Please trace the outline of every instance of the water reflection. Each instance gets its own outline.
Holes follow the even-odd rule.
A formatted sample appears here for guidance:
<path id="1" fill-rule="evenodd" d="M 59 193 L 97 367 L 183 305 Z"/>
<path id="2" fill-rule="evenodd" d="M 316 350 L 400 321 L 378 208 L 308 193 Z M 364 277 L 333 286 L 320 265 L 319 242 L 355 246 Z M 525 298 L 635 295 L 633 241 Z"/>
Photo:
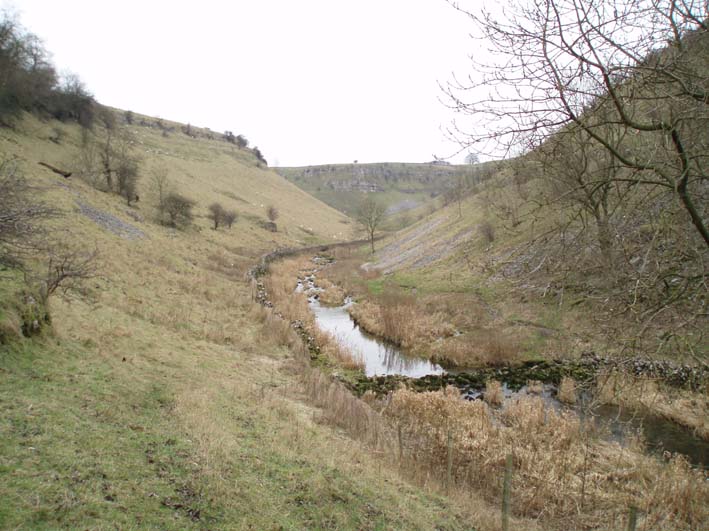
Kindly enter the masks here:
<path id="1" fill-rule="evenodd" d="M 336 336 L 341 343 L 353 352 L 360 355 L 365 365 L 365 372 L 367 376 L 383 375 L 403 375 L 416 378 L 431 374 L 440 374 L 445 371 L 439 366 L 425 359 L 408 356 L 395 346 L 382 341 L 362 331 L 360 327 L 354 323 L 346 309 L 352 304 L 349 300 L 345 305 L 337 307 L 326 307 L 320 304 L 316 297 L 310 297 L 309 302 L 319 328 Z"/>

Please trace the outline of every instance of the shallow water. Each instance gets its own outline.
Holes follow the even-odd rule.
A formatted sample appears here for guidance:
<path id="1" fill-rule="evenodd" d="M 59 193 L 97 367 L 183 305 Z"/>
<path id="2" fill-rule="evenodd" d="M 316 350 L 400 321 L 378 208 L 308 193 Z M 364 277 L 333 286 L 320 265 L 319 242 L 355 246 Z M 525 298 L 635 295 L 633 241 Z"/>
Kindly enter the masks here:
<path id="1" fill-rule="evenodd" d="M 360 357 L 364 363 L 366 376 L 391 375 L 401 375 L 416 378 L 431 374 L 440 374 L 444 372 L 442 368 L 426 359 L 407 355 L 395 345 L 385 342 L 366 333 L 356 324 L 347 311 L 352 302 L 348 299 L 344 305 L 335 307 L 327 307 L 322 305 L 315 294 L 309 297 L 310 307 L 314 314 L 319 328 L 333 335 L 356 356 Z M 308 291 L 318 291 L 312 287 L 312 280 L 306 279 L 309 284 Z M 303 291 L 303 286 L 300 282 L 297 291 Z"/>
<path id="2" fill-rule="evenodd" d="M 694 435 L 691 430 L 659 416 L 638 413 L 612 405 L 602 405 L 594 411 L 596 423 L 609 431 L 611 439 L 622 443 L 629 437 L 638 433 L 650 452 L 660 455 L 665 451 L 672 454 L 677 453 L 684 455 L 692 465 L 709 470 L 709 443 Z"/>

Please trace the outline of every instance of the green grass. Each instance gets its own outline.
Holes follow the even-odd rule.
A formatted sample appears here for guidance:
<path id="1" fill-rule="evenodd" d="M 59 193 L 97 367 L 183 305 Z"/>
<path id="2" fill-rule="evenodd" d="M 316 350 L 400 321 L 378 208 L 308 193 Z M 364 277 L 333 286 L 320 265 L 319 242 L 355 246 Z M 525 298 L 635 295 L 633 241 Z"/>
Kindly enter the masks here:
<path id="1" fill-rule="evenodd" d="M 196 225 L 181 233 L 152 223 L 153 192 L 145 181 L 140 204 L 129 210 L 117 196 L 100 192 L 76 179 L 58 181 L 35 163 L 40 160 L 69 168 L 81 139 L 77 128 L 67 125 L 64 143 L 60 147 L 44 138 L 54 125 L 28 117 L 17 131 L 0 130 L 0 139 L 17 156 L 27 176 L 64 215 L 51 222 L 57 235 L 80 247 L 100 249 L 99 276 L 85 283 L 84 292 L 51 297 L 52 329 L 32 338 L 20 338 L 18 323 L 23 278 L 16 273 L 0 272 L 0 324 L 14 331 L 0 347 L 0 529 L 295 529 L 470 529 L 474 520 L 461 504 L 404 481 L 393 467 L 380 463 L 365 447 L 318 421 L 319 414 L 300 393 L 301 381 L 291 367 L 292 357 L 251 315 L 251 291 L 244 274 L 262 253 L 280 245 L 296 246 L 308 242 L 332 241 L 349 227 L 346 218 L 293 186 L 274 173 L 254 167 L 248 159 L 222 142 L 188 138 L 175 132 L 166 139 L 151 128 L 137 128 L 144 146 L 169 151 L 170 155 L 145 154 L 145 168 L 166 163 L 175 186 L 198 201 Z M 128 241 L 108 231 L 76 210 L 76 199 L 139 227 L 147 238 Z M 214 200 L 232 201 L 242 216 L 232 230 L 212 231 L 203 213 Z M 278 233 L 267 232 L 258 225 L 269 202 L 281 210 Z"/>
<path id="2" fill-rule="evenodd" d="M 77 345 L 54 345 L 48 341 L 26 341 L 4 350 L 0 359 L 0 371 L 5 375 L 0 397 L 2 408 L 2 475 L 4 479 L 0 491 L 5 502 L 0 517 L 0 526 L 7 528 L 51 529 L 101 526 L 111 521 L 124 526 L 143 525 L 148 528 L 156 528 L 172 518 L 171 512 L 160 503 L 192 480 L 190 466 L 191 445 L 182 434 L 176 433 L 167 414 L 171 399 L 166 390 L 157 385 L 142 385 L 138 382 L 116 380 L 109 364 L 101 363 L 92 353 Z"/>
<path id="3" fill-rule="evenodd" d="M 175 368 L 168 379 L 131 378 L 121 359 L 106 359 L 87 347 L 50 338 L 16 343 L 2 350 L 0 365 L 3 382 L 0 392 L 0 463 L 1 529 L 108 529 L 117 526 L 126 529 L 213 529 L 428 529 L 428 518 L 448 528 L 460 528 L 461 522 L 439 498 L 428 499 L 402 484 L 400 493 L 381 486 L 386 480 L 341 469 L 336 460 L 314 456 L 305 446 L 323 444 L 321 429 L 303 422 L 297 440 L 293 442 L 292 416 L 274 413 L 272 400 L 244 392 L 238 401 L 228 394 L 209 406 L 228 432 L 233 453 L 214 463 L 204 459 L 196 434 L 187 432 L 175 411 L 180 387 L 172 383 L 186 367 Z M 416 503 L 412 514 L 398 511 L 402 503 Z M 214 481 L 212 467 L 216 467 L 222 481 Z M 197 377 L 194 386 L 206 385 Z M 223 496 L 226 482 L 228 497 Z"/>

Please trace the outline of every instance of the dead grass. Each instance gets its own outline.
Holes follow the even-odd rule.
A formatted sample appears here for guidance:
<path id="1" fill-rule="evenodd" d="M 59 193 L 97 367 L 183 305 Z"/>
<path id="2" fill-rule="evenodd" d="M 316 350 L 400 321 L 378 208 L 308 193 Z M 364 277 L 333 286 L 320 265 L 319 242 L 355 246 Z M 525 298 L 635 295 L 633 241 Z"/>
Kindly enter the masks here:
<path id="1" fill-rule="evenodd" d="M 414 353 L 426 353 L 434 342 L 440 339 L 452 336 L 455 329 L 439 314 L 429 314 L 419 307 L 414 296 L 393 292 L 386 292 L 374 302 L 367 300 L 359 302 L 351 307 L 349 311 L 355 321 L 365 330 L 370 333 L 383 338 Z"/>
<path id="2" fill-rule="evenodd" d="M 622 526 L 629 505 L 634 504 L 642 510 L 641 529 L 656 530 L 667 529 L 686 530 L 702 528 L 709 520 L 709 488 L 702 472 L 692 469 L 684 459 L 675 456 L 666 464 L 643 454 L 641 448 L 623 447 L 595 439 L 574 413 L 548 409 L 539 398 L 525 398 L 506 403 L 497 418 L 485 402 L 461 400 L 457 390 L 421 393 L 401 389 L 395 392 L 385 414 L 404 427 L 404 452 L 416 466 L 445 470 L 448 454 L 452 456 L 454 480 L 491 499 L 499 499 L 505 456 L 512 453 L 514 464 L 512 495 L 514 511 L 519 515 L 541 519 L 547 529 L 567 529 L 581 527 L 615 529 Z"/>
<path id="3" fill-rule="evenodd" d="M 297 335 L 290 326 L 290 322 L 297 321 L 303 324 L 305 332 L 313 337 L 322 354 L 339 367 L 349 370 L 363 370 L 364 362 L 359 355 L 342 346 L 338 340 L 330 334 L 319 329 L 309 308 L 306 293 L 294 293 L 298 277 L 302 278 L 312 273 L 314 266 L 309 256 L 300 256 L 279 261 L 271 265 L 269 274 L 265 277 L 264 282 L 268 295 L 276 310 L 282 316 L 279 323 L 273 325 L 275 329 L 287 327 L 289 335 Z M 285 330 L 281 335 L 286 334 Z"/>
<path id="4" fill-rule="evenodd" d="M 575 404 L 577 400 L 576 382 L 572 377 L 564 376 L 559 384 L 557 397 L 562 403 L 569 404 Z"/>
<path id="5" fill-rule="evenodd" d="M 494 380 L 488 380 L 486 384 L 484 395 L 484 400 L 489 404 L 495 406 L 499 406 L 503 404 L 504 400 L 504 395 L 502 385 L 500 381 Z"/>
<path id="6" fill-rule="evenodd" d="M 316 325 L 312 332 L 317 344 L 320 348 L 321 352 L 343 369 L 363 371 L 365 366 L 364 360 L 359 353 L 353 352 L 349 349 L 343 346 L 337 337 L 327 332 L 320 330 Z"/>
<path id="7" fill-rule="evenodd" d="M 305 222 L 321 237 L 340 229 L 327 222 L 343 218 L 287 186 L 276 175 L 250 167 L 224 142 L 190 139 L 176 132 L 167 139 L 147 127 L 138 136 L 147 167 L 167 163 L 173 183 L 204 206 L 223 199 L 211 189 L 240 189 L 239 211 L 261 212 L 260 201 L 277 203 L 281 214 L 278 234 L 267 233 L 243 216 L 231 231 L 207 231 L 207 221 L 198 215 L 195 228 L 182 233 L 133 219 L 148 236 L 143 240 L 123 240 L 74 210 L 77 198 L 120 219 L 128 215 L 118 199 L 95 191 L 79 180 L 58 181 L 36 169 L 38 159 L 64 167 L 80 144 L 79 129 L 69 131 L 62 147 L 40 139 L 51 124 L 32 119 L 27 127 L 0 131 L 4 146 L 26 164 L 30 180 L 47 190 L 47 199 L 67 213 L 55 222 L 58 229 L 106 256 L 104 268 L 84 295 L 51 300 L 55 334 L 45 341 L 25 340 L 0 356 L 2 419 L 0 490 L 2 527 L 21 529 L 148 529 L 281 529 L 468 529 L 479 522 L 468 515 L 465 505 L 404 481 L 361 444 L 312 419 L 321 413 L 301 401 L 301 380 L 281 368 L 308 354 L 285 320 L 262 308 L 252 309 L 248 284 L 240 276 L 240 256 L 256 256 L 275 245 L 300 243 L 285 232 Z M 150 220 L 151 190 L 141 191 L 141 203 L 133 211 Z M 302 310 L 302 298 L 284 308 L 296 317 Z M 273 285 L 292 300 L 293 276 L 290 284 Z M 489 508 L 481 520 L 494 520 L 498 510 Z M 299 213 L 305 203 L 314 207 Z"/>
<path id="8" fill-rule="evenodd" d="M 432 345 L 431 351 L 433 359 L 448 366 L 456 366 L 467 367 L 481 365 L 501 366 L 511 364 L 519 360 L 521 353 L 517 337 L 502 330 L 478 328 L 461 336 L 447 338 Z"/>
<path id="9" fill-rule="evenodd" d="M 346 291 L 341 287 L 327 279 L 321 276 L 318 276 L 315 281 L 315 285 L 323 290 L 319 294 L 319 299 L 320 303 L 326 306 L 340 306 L 344 304 L 346 295 Z"/>
<path id="10" fill-rule="evenodd" d="M 543 391 L 543 382 L 536 380 L 528 380 L 527 385 L 527 391 L 531 394 L 541 394 Z"/>

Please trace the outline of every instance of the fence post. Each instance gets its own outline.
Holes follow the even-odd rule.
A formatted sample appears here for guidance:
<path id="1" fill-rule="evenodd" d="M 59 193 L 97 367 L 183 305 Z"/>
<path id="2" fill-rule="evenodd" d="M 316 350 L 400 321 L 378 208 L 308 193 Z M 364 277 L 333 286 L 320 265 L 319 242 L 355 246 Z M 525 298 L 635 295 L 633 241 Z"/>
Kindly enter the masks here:
<path id="1" fill-rule="evenodd" d="M 637 507 L 631 505 L 629 508 L 628 524 L 627 531 L 636 531 L 637 523 Z"/>
<path id="2" fill-rule="evenodd" d="M 510 453 L 506 457 L 503 487 L 502 512 L 502 531 L 509 531 L 510 496 L 512 471 L 513 465 L 513 459 Z"/>
<path id="3" fill-rule="evenodd" d="M 446 488 L 446 492 L 449 493 L 450 489 L 451 482 L 452 476 L 452 434 L 449 426 L 447 437 L 447 471 Z"/>
<path id="4" fill-rule="evenodd" d="M 399 423 L 398 426 L 398 444 L 399 454 L 398 452 L 399 464 L 401 465 L 403 457 L 403 453 L 402 434 L 402 430 L 401 423 Z"/>

